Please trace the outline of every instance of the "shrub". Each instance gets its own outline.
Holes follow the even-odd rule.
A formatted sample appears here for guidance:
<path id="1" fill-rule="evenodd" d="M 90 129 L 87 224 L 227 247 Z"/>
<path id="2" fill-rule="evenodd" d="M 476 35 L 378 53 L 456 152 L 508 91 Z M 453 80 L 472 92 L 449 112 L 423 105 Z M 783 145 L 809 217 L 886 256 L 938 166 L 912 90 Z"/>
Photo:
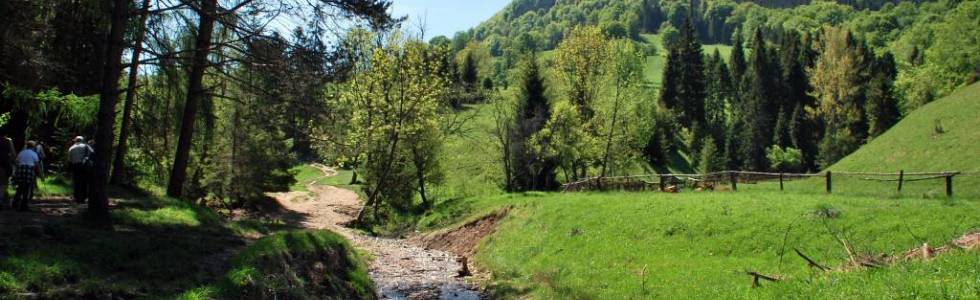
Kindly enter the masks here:
<path id="1" fill-rule="evenodd" d="M 789 147 L 784 148 L 777 145 L 767 148 L 767 159 L 769 160 L 771 169 L 782 172 L 799 172 L 802 168 L 802 154 L 801 150 L 795 148 Z"/>

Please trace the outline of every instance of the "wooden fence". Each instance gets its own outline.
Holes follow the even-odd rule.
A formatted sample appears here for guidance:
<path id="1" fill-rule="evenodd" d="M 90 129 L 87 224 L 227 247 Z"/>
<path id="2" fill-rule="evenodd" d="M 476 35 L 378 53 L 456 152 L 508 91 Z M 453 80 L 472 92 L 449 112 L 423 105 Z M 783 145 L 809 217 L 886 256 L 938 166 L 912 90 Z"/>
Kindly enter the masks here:
<path id="1" fill-rule="evenodd" d="M 725 171 L 700 174 L 661 174 L 603 177 L 592 177 L 563 185 L 563 192 L 602 191 L 648 191 L 677 192 L 684 188 L 691 188 L 697 190 L 714 190 L 717 186 L 728 185 L 732 191 L 737 191 L 739 183 L 779 182 L 779 190 L 785 190 L 785 182 L 790 181 L 815 177 L 823 177 L 825 182 L 825 191 L 830 194 L 833 190 L 833 179 L 835 175 L 844 176 L 856 176 L 862 180 L 894 183 L 898 192 L 902 192 L 904 183 L 928 180 L 944 180 L 946 195 L 950 198 L 953 194 L 953 177 L 965 173 L 956 171 L 932 172 L 907 172 L 903 170 L 896 173 L 847 172 L 836 172 L 828 171 L 821 173 L 784 173 L 741 171 Z"/>

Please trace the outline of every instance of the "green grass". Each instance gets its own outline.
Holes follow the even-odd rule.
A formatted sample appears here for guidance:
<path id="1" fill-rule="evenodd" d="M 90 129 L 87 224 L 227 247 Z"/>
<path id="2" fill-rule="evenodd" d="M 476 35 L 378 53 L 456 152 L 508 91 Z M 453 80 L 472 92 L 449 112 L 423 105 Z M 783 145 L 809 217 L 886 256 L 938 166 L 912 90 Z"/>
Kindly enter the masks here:
<path id="1" fill-rule="evenodd" d="M 148 197 L 139 201 L 122 201 L 112 214 L 115 225 L 114 230 L 104 230 L 91 226 L 80 216 L 50 217 L 47 221 L 32 225 L 39 229 L 25 230 L 30 227 L 9 226 L 1 230 L 5 240 L 0 243 L 4 256 L 0 257 L 0 296 L 29 292 L 38 294 L 43 298 L 74 298 L 97 297 L 108 293 L 127 298 L 169 294 L 207 282 L 211 277 L 204 268 L 210 255 L 243 244 L 242 237 L 230 228 L 222 226 L 217 216 L 210 212 L 175 200 Z M 9 213 L 4 217 L 16 220 L 22 216 Z M 22 224 L 33 224 L 30 220 Z"/>
<path id="2" fill-rule="evenodd" d="M 307 185 L 312 184 L 339 186 L 345 186 L 350 187 L 351 180 L 354 172 L 353 170 L 345 169 L 335 168 L 337 174 L 333 176 L 324 176 L 323 172 L 316 168 L 310 165 L 300 165 L 291 169 L 291 172 L 295 173 L 296 182 L 290 188 L 291 191 L 308 191 Z"/>
<path id="3" fill-rule="evenodd" d="M 898 172 L 899 170 L 914 171 L 963 171 L 971 173 L 963 176 L 956 177 L 954 181 L 954 193 L 963 196 L 980 198 L 980 132 L 980 84 L 972 84 L 947 97 L 935 101 L 917 109 L 888 131 L 831 167 L 832 171 Z M 930 181 L 922 184 L 930 186 L 925 190 L 916 193 L 944 194 L 944 184 L 940 181 Z M 944 133 L 937 133 L 936 129 L 937 125 L 942 127 Z"/>
<path id="4" fill-rule="evenodd" d="M 980 84 L 973 84 L 951 95 L 928 104 L 913 112 L 885 133 L 829 168 L 833 171 L 897 173 L 901 170 L 908 172 L 928 172 L 959 171 L 965 173 L 954 177 L 953 184 L 954 197 L 965 199 L 980 199 L 980 160 L 976 157 L 980 152 L 980 119 Z M 891 177 L 878 177 L 837 173 L 832 175 L 832 192 L 839 194 L 900 198 L 945 198 L 945 182 L 943 178 L 919 181 L 904 182 L 902 192 L 898 192 L 898 181 L 875 181 L 868 178 L 897 180 L 897 176 Z M 800 193 L 825 194 L 825 177 L 786 183 L 786 190 Z M 752 190 L 773 190 L 779 187 L 774 182 L 755 185 L 741 185 L 739 189 Z M 936 133 L 936 123 L 941 124 L 944 133 Z M 914 179 L 918 176 L 910 176 L 905 179 Z"/>
<path id="5" fill-rule="evenodd" d="M 503 170 L 498 162 L 500 154 L 492 136 L 491 131 L 495 125 L 490 111 L 491 107 L 485 104 L 467 105 L 465 109 L 458 113 L 465 118 L 472 118 L 463 127 L 459 134 L 448 137 L 443 147 L 440 160 L 440 166 L 445 173 L 445 180 L 430 188 L 431 195 L 438 201 L 451 199 L 498 194 L 502 192 L 500 185 L 503 180 Z"/>
<path id="6" fill-rule="evenodd" d="M 223 280 L 216 284 L 193 289 L 178 296 L 182 299 L 270 299 L 275 298 L 298 299 L 373 299 L 374 288 L 364 261 L 344 238 L 332 232 L 320 230 L 293 231 L 266 236 L 245 249 L 232 260 L 232 267 L 225 275 Z"/>
<path id="7" fill-rule="evenodd" d="M 946 293 L 962 296 L 975 296 L 980 286 L 976 270 L 980 269 L 980 256 L 975 252 L 957 253 L 934 264 L 910 264 L 882 270 L 827 274 L 813 278 L 802 260 L 790 251 L 795 246 L 825 264 L 836 266 L 846 261 L 846 253 L 829 232 L 837 232 L 863 253 L 903 251 L 923 244 L 941 245 L 972 229 L 980 229 L 980 203 L 975 201 L 889 200 L 861 197 L 788 194 L 774 192 L 736 193 L 643 193 L 507 195 L 473 198 L 447 203 L 422 219 L 422 226 L 441 227 L 505 206 L 515 206 L 493 236 L 484 241 L 476 258 L 477 263 L 493 272 L 497 291 L 505 296 L 525 293 L 534 298 L 588 298 L 611 299 L 636 298 L 837 298 L 840 294 L 852 298 L 894 298 L 915 294 L 925 298 L 939 297 Z M 782 276 L 788 280 L 760 289 L 750 289 L 750 278 L 743 274 L 746 269 Z M 838 219 L 821 218 L 814 212 L 829 208 L 840 213 Z M 893 286 L 893 282 L 908 283 L 904 286 Z"/>
<path id="8" fill-rule="evenodd" d="M 67 196 L 73 193 L 73 190 L 70 183 L 70 180 L 60 175 L 50 175 L 38 181 L 38 188 L 37 192 L 38 196 L 48 197 L 49 196 Z"/>

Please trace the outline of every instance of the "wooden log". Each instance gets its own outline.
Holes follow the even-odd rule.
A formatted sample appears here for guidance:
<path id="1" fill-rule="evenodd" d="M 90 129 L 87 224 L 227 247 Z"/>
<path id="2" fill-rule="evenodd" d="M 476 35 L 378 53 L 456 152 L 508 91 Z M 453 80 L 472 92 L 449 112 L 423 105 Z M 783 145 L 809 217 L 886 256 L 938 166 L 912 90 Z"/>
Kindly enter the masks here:
<path id="1" fill-rule="evenodd" d="M 831 193 L 832 191 L 832 173 L 831 171 L 827 171 L 826 174 L 826 191 L 827 193 Z"/>
<path id="2" fill-rule="evenodd" d="M 898 185 L 898 192 L 901 193 L 903 186 L 904 174 L 904 170 L 900 170 L 899 174 Z"/>

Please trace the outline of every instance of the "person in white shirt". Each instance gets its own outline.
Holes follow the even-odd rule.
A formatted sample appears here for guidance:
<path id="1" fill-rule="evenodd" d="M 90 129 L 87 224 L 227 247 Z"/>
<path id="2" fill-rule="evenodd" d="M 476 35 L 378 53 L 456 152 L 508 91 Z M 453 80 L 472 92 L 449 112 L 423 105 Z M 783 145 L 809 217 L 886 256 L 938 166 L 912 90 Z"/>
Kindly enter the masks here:
<path id="1" fill-rule="evenodd" d="M 86 202 L 88 197 L 88 175 L 89 165 L 91 165 L 94 151 L 89 145 L 84 143 L 84 137 L 79 136 L 74 139 L 74 144 L 68 150 L 68 161 L 71 169 L 73 180 L 73 197 L 75 202 L 81 204 Z"/>
<path id="2" fill-rule="evenodd" d="M 27 141 L 24 148 L 18 155 L 15 160 L 15 165 L 13 182 L 17 187 L 14 203 L 14 208 L 23 211 L 27 211 L 29 202 L 32 200 L 36 183 L 36 175 L 40 170 L 40 159 L 35 151 L 36 143 L 33 141 Z"/>

